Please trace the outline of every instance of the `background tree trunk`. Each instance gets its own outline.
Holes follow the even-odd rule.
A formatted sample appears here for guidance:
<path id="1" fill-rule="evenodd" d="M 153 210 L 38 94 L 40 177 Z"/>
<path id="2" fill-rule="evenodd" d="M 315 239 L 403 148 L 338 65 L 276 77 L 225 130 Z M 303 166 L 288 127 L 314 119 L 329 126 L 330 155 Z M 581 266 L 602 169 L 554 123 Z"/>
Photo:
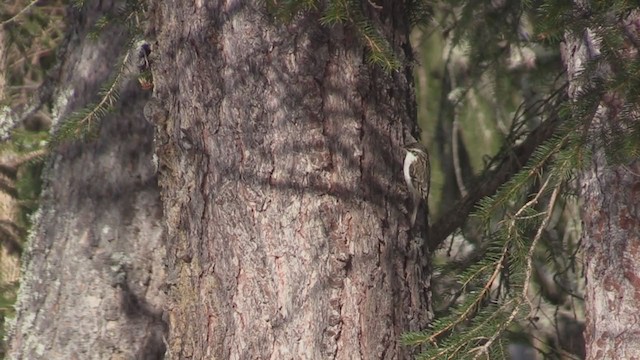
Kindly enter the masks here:
<path id="1" fill-rule="evenodd" d="M 166 331 L 161 309 L 163 298 L 161 287 L 164 283 L 163 259 L 165 254 L 160 199 L 151 159 L 153 131 L 141 115 L 145 97 L 133 82 L 122 90 L 123 101 L 117 105 L 113 114 L 104 119 L 97 139 L 77 144 L 65 144 L 49 158 L 44 175 L 45 184 L 38 221 L 33 230 L 25 257 L 15 325 L 10 336 L 10 357 L 17 359 L 161 359 L 166 349 L 162 339 Z M 95 100 L 100 87 L 113 72 L 117 57 L 123 53 L 128 40 L 125 33 L 116 26 L 104 28 L 98 41 L 86 37 L 98 17 L 115 8 L 113 1 L 87 1 L 81 11 L 71 10 L 68 18 L 71 23 L 67 44 L 62 46 L 62 59 L 55 115 L 59 119 Z"/>
<path id="2" fill-rule="evenodd" d="M 318 14 L 299 16 L 287 24 L 272 19 L 257 2 L 199 2 L 166 1 L 151 11 L 157 34 L 154 64 L 155 94 L 169 112 L 158 124 L 157 132 L 160 179 L 168 233 L 169 282 L 172 286 L 169 309 L 170 331 L 169 352 L 172 358 L 273 359 L 387 359 L 406 358 L 409 352 L 397 343 L 402 332 L 424 328 L 430 315 L 429 279 L 420 240 L 412 240 L 408 227 L 408 193 L 401 177 L 404 135 L 416 129 L 411 69 L 389 74 L 365 63 L 365 47 L 352 28 L 319 26 Z M 396 52 L 409 49 L 407 23 L 402 2 L 384 0 L 376 17 Z M 421 238 L 425 229 L 420 229 L 414 237 Z"/>
<path id="3" fill-rule="evenodd" d="M 595 154 L 591 167 L 580 176 L 581 195 L 584 200 L 582 208 L 584 231 L 583 239 L 585 252 L 586 274 L 586 319 L 585 340 L 587 347 L 587 359 L 629 359 L 640 356 L 640 338 L 637 315 L 640 310 L 640 265 L 638 261 L 640 257 L 640 183 L 640 162 L 636 161 L 629 165 L 610 166 L 605 159 L 603 150 L 594 148 Z"/>
<path id="4" fill-rule="evenodd" d="M 603 138 L 620 120 L 615 115 L 623 101 L 616 104 L 604 98 L 589 125 L 591 160 L 590 166 L 581 173 L 579 180 L 580 192 L 583 202 L 582 209 L 584 258 L 586 271 L 586 323 L 585 336 L 587 359 L 631 359 L 640 357 L 640 334 L 637 315 L 640 311 L 640 227 L 640 162 L 636 160 L 627 164 L 612 164 L 605 157 Z M 570 98 L 575 99 L 579 96 L 580 84 L 576 79 L 586 62 L 597 58 L 600 52 L 599 41 L 591 30 L 587 29 L 578 37 L 568 34 L 565 38 L 564 58 L 571 83 L 569 90 Z M 599 75 L 604 77 L 611 76 L 606 71 L 610 70 L 603 66 Z M 635 13 L 636 22 L 639 16 Z"/>

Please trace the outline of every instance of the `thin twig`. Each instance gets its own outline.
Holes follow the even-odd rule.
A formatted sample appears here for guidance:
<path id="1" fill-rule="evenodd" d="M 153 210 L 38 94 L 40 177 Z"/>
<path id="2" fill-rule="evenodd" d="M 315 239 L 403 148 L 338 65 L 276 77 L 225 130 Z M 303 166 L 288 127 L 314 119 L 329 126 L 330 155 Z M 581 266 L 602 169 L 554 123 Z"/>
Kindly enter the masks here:
<path id="1" fill-rule="evenodd" d="M 33 1 L 22 9 L 16 14 L 12 17 L 0 23 L 0 26 L 3 26 L 9 23 L 14 21 L 25 12 L 28 10 L 38 2 L 38 0 L 33 0 Z"/>
<path id="2" fill-rule="evenodd" d="M 640 177 L 640 174 L 637 173 L 631 170 L 628 166 L 624 165 L 622 165 L 622 168 L 636 177 Z"/>
<path id="3" fill-rule="evenodd" d="M 452 156 L 455 178 L 461 197 L 465 197 L 468 193 L 464 184 L 460 162 L 459 147 L 460 146 L 459 139 L 459 109 L 464 95 L 461 95 L 454 99 L 450 97 L 451 92 L 447 98 L 452 104 L 454 117 L 452 125 Z M 452 93 L 457 90 L 456 77 L 452 62 L 448 61 L 446 66 L 449 76 L 449 80 Z M 453 48 L 452 46 L 448 56 L 451 56 Z"/>
<path id="4" fill-rule="evenodd" d="M 461 197 L 465 197 L 468 193 L 468 192 L 464 184 L 460 162 L 459 153 L 459 123 L 457 113 L 454 109 L 455 117 L 453 122 L 452 133 L 452 153 L 454 169 L 455 176 L 457 185 L 459 189 Z"/>

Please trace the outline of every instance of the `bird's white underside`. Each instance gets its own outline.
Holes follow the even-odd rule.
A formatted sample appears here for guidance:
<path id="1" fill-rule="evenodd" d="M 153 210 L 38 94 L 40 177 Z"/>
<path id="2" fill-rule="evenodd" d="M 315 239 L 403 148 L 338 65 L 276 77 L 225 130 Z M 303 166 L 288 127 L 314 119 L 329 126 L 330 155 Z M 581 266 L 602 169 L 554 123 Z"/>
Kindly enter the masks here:
<path id="1" fill-rule="evenodd" d="M 409 189 L 412 193 L 414 195 L 419 193 L 415 187 L 413 185 L 412 178 L 411 180 L 410 168 L 413 163 L 417 160 L 417 158 L 411 151 L 407 151 L 406 154 L 404 161 L 403 170 L 405 180 Z"/>

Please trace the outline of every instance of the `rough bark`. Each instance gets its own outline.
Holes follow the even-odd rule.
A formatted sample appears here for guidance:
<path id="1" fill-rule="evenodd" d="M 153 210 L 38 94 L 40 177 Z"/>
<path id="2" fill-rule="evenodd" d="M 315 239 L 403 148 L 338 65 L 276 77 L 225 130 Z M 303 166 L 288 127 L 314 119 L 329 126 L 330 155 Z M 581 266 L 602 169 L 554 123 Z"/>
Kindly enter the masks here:
<path id="1" fill-rule="evenodd" d="M 637 315 L 640 311 L 640 208 L 640 162 L 636 160 L 626 164 L 611 164 L 606 158 L 601 138 L 619 119 L 614 115 L 617 107 L 604 99 L 593 118 L 587 123 L 592 157 L 589 167 L 582 172 L 579 179 L 580 193 L 582 200 L 583 238 L 586 284 L 585 312 L 586 316 L 585 338 L 587 359 L 631 359 L 640 357 L 640 329 Z M 574 99 L 579 95 L 580 85 L 575 79 L 587 61 L 599 56 L 599 42 L 590 28 L 578 36 L 567 34 L 565 40 L 564 59 L 570 81 L 569 96 Z M 609 76 L 608 69 L 603 66 L 599 70 L 603 72 L 594 76 Z M 638 13 L 633 16 L 638 20 Z"/>
<path id="2" fill-rule="evenodd" d="M 147 97 L 132 83 L 122 89 L 122 100 L 116 107 L 114 113 L 104 119 L 97 139 L 62 146 L 49 157 L 44 177 L 45 186 L 38 218 L 23 259 L 24 263 L 15 324 L 10 335 L 10 357 L 16 359 L 161 359 L 165 350 L 163 342 L 166 326 L 162 319 L 162 288 L 164 284 L 162 212 L 156 178 L 152 163 L 153 130 L 142 117 L 142 109 Z M 115 27 L 107 27 L 97 42 L 86 37 L 98 17 L 115 8 L 113 1 L 87 1 L 81 11 L 69 10 L 70 32 L 63 50 L 55 117 L 59 119 L 95 100 L 100 87 L 112 73 L 118 56 L 124 52 L 127 41 L 124 31 Z"/>
<path id="3" fill-rule="evenodd" d="M 640 357 L 640 332 L 637 315 L 640 311 L 640 265 L 637 261 L 640 257 L 640 179 L 640 162 L 636 161 L 626 166 L 612 166 L 606 163 L 602 150 L 595 149 L 597 153 L 589 170 L 583 172 L 580 179 L 581 195 L 584 200 L 582 210 L 586 275 L 586 327 L 584 335 L 587 346 L 587 359 L 630 359 Z"/>
<path id="4" fill-rule="evenodd" d="M 351 27 L 320 27 L 318 14 L 302 14 L 286 25 L 271 18 L 257 2 L 223 1 L 195 2 L 167 1 L 157 5 L 150 15 L 157 28 L 157 44 L 153 45 L 155 94 L 169 113 L 159 118 L 157 133 L 160 181 L 167 225 L 170 296 L 168 315 L 170 322 L 169 354 L 171 358 L 267 359 L 405 359 L 409 352 L 397 342 L 402 332 L 423 328 L 430 316 L 427 259 L 418 240 L 425 229 L 412 236 L 408 228 L 408 194 L 401 178 L 404 134 L 415 129 L 415 112 L 410 69 L 390 74 L 366 63 L 364 46 Z M 382 1 L 380 11 L 365 3 L 398 53 L 409 48 L 402 1 Z"/>

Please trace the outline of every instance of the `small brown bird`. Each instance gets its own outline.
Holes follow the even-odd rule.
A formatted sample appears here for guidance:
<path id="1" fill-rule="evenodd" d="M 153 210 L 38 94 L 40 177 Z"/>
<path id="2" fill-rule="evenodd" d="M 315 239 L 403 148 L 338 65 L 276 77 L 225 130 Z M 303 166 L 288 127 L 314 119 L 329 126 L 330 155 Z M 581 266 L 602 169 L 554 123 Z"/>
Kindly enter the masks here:
<path id="1" fill-rule="evenodd" d="M 414 207 L 410 217 L 412 227 L 415 224 L 417 213 L 421 200 L 428 201 L 430 186 L 430 174 L 431 176 L 429 155 L 425 146 L 419 143 L 415 142 L 405 146 L 406 155 L 404 161 L 403 171 L 405 180 L 413 198 Z"/>

